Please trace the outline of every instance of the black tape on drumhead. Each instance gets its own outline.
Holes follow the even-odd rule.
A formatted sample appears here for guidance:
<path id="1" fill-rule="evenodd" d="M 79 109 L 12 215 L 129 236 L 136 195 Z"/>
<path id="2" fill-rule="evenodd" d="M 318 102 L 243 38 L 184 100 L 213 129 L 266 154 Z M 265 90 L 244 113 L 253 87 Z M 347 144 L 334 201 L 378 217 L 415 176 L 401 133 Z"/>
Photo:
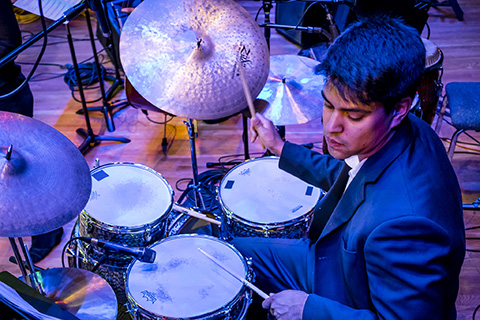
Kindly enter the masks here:
<path id="1" fill-rule="evenodd" d="M 232 180 L 228 180 L 225 186 L 225 189 L 232 189 L 234 184 L 234 181 Z"/>
<path id="2" fill-rule="evenodd" d="M 306 192 L 305 195 L 307 196 L 311 196 L 313 193 L 313 187 L 311 186 L 307 186 Z"/>
<path id="3" fill-rule="evenodd" d="M 98 181 L 100 181 L 110 176 L 103 170 L 101 170 L 97 172 L 93 174 L 92 173 L 92 177 Z"/>

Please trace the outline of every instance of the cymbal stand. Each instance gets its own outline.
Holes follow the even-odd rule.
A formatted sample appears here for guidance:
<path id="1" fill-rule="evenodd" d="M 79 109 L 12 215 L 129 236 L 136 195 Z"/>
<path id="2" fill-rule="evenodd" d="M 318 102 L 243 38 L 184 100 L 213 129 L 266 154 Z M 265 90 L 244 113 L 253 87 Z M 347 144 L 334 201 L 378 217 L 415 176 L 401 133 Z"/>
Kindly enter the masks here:
<path id="1" fill-rule="evenodd" d="M 195 129 L 195 125 L 192 119 L 187 120 L 189 121 L 183 121 L 187 128 L 189 135 L 190 145 L 191 157 L 193 176 L 193 184 L 189 184 L 188 189 L 193 189 L 195 204 L 196 208 L 200 208 L 199 206 L 201 203 L 201 208 L 205 210 L 206 209 L 204 201 L 201 192 L 201 185 L 199 181 L 198 172 L 198 168 L 196 156 L 195 139 L 197 135 Z M 181 199 L 178 200 L 181 202 Z"/>
<path id="2" fill-rule="evenodd" d="M 126 143 L 130 142 L 130 139 L 123 138 L 119 137 L 115 137 L 99 136 L 94 134 L 91 125 L 89 116 L 82 84 L 80 80 L 80 73 L 76 56 L 75 49 L 73 43 L 73 39 L 70 30 L 69 23 L 66 23 L 67 34 L 67 38 L 71 55 L 76 78 L 77 78 L 79 92 L 81 99 L 82 107 L 87 129 L 80 128 L 76 130 L 77 134 L 78 134 L 84 138 L 84 142 L 78 147 L 82 154 L 86 154 L 90 149 L 98 145 L 102 141 L 115 141 L 119 142 Z M 87 18 L 87 22 L 90 26 L 89 31 L 91 31 L 90 18 L 88 10 L 84 10 Z"/>
<path id="3" fill-rule="evenodd" d="M 22 250 L 23 256 L 26 259 L 23 259 L 14 237 L 8 237 L 16 260 L 22 274 L 23 278 L 28 285 L 33 288 L 37 290 L 40 294 L 45 295 L 45 294 L 38 279 L 37 278 L 34 266 L 27 247 L 24 243 L 22 238 L 18 236 L 18 242 Z M 30 275 L 28 275 L 26 265 L 25 267 L 24 261 L 26 261 Z"/>
<path id="4" fill-rule="evenodd" d="M 106 38 L 108 47 L 112 49 L 112 61 L 115 71 L 115 79 L 111 87 L 106 92 L 105 87 L 104 80 L 101 74 L 101 70 L 95 43 L 95 39 L 91 24 L 90 14 L 87 17 L 87 23 L 91 45 L 92 47 L 96 70 L 99 80 L 99 85 L 102 98 L 102 106 L 94 107 L 88 107 L 87 110 L 92 111 L 99 111 L 103 113 L 108 131 L 111 132 L 115 131 L 115 126 L 113 120 L 113 108 L 123 108 L 129 105 L 128 101 L 113 104 L 109 102 L 116 92 L 118 88 L 124 86 L 124 82 L 120 74 L 120 65 L 117 59 L 116 51 L 112 37 L 111 31 L 109 30 Z M 82 114 L 84 113 L 83 109 L 79 109 L 76 114 Z M 96 14 L 102 14 L 107 11 L 101 10 L 103 11 Z"/>
<path id="5" fill-rule="evenodd" d="M 270 0 L 263 0 L 263 5 L 262 5 L 264 12 L 264 21 L 265 25 L 269 25 L 270 23 L 270 12 L 273 6 L 272 5 L 272 1 Z M 271 32 L 270 27 L 266 27 L 264 30 L 265 40 L 266 38 L 268 48 L 270 49 L 270 40 Z"/>

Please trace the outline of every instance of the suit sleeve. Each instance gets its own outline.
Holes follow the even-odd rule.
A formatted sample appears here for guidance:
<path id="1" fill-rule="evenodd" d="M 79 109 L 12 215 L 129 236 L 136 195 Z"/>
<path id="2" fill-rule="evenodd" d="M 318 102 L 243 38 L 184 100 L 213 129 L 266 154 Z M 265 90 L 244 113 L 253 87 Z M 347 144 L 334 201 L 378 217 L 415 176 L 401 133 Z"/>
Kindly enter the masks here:
<path id="1" fill-rule="evenodd" d="M 304 310 L 303 320 L 324 319 L 407 319 L 411 320 L 422 319 L 455 319 L 455 314 L 445 314 L 455 309 L 453 305 L 458 289 L 458 277 L 465 250 L 462 234 L 451 236 L 439 225 L 423 217 L 403 217 L 386 222 L 376 228 L 369 236 L 365 243 L 364 254 L 371 302 L 375 311 L 355 309 L 335 301 L 313 294 L 308 297 Z"/>
<path id="2" fill-rule="evenodd" d="M 329 190 L 340 173 L 344 165 L 344 161 L 338 160 L 329 155 L 324 155 L 302 146 L 287 142 L 286 142 L 282 150 L 279 165 L 280 169 L 284 170 L 310 184 L 325 190 Z"/>

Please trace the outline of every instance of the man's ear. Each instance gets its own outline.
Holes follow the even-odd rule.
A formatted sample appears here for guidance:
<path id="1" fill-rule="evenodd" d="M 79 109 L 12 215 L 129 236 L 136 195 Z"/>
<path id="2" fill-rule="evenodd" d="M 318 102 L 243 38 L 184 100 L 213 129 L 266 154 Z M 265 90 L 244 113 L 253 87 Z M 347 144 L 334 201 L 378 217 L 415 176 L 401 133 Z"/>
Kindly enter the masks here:
<path id="1" fill-rule="evenodd" d="M 394 106 L 393 111 L 392 127 L 397 127 L 403 120 L 408 114 L 410 110 L 412 102 L 412 98 L 408 97 L 404 97 L 406 98 L 403 98 Z"/>

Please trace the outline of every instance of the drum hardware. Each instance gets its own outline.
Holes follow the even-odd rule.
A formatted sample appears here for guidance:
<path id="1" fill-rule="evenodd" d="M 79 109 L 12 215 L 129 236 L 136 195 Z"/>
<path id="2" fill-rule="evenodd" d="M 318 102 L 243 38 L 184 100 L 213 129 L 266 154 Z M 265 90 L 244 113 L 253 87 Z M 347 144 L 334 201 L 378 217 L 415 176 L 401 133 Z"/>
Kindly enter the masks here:
<path id="1" fill-rule="evenodd" d="M 144 239 L 147 243 L 151 241 L 153 237 L 152 231 L 153 231 L 151 226 L 147 226 L 143 234 L 143 237 Z"/>
<path id="2" fill-rule="evenodd" d="M 84 138 L 83 143 L 78 148 L 84 155 L 92 148 L 98 145 L 102 141 L 115 141 L 123 143 L 129 143 L 130 139 L 119 137 L 98 136 L 93 133 L 87 108 L 85 95 L 83 90 L 83 86 L 80 80 L 81 78 L 72 37 L 70 30 L 69 24 L 66 24 L 67 34 L 67 38 L 70 50 L 74 70 L 77 81 L 78 90 L 81 98 L 82 108 L 87 129 L 86 130 L 82 128 L 77 129 L 77 134 Z M 84 10 L 86 18 L 93 52 L 97 63 L 99 58 L 96 56 L 96 52 L 93 33 L 91 25 L 90 16 L 88 10 Z M 108 120 L 108 112 L 105 112 L 106 119 Z M 99 68 L 97 64 L 97 73 Z M 104 92 L 101 93 L 104 97 Z"/>
<path id="3" fill-rule="evenodd" d="M 87 111 L 99 111 L 103 113 L 108 131 L 111 132 L 115 131 L 115 126 L 113 120 L 112 110 L 116 108 L 123 108 L 128 106 L 129 102 L 121 102 L 116 104 L 112 104 L 109 102 L 119 87 L 124 87 L 124 82 L 122 79 L 119 71 L 121 67 L 117 58 L 118 57 L 116 53 L 117 49 L 113 40 L 112 33 L 107 22 L 106 12 L 100 0 L 86 0 L 87 4 L 96 14 L 97 20 L 103 32 L 103 34 L 106 38 L 108 48 L 113 51 L 111 58 L 115 71 L 115 79 L 110 88 L 106 91 L 99 60 L 94 40 L 93 33 L 89 31 L 94 60 L 95 67 L 99 80 L 99 85 L 101 96 L 102 106 L 98 107 L 87 107 Z M 82 114 L 86 111 L 82 108 L 75 113 Z M 89 21 L 88 24 L 90 26 Z"/>

